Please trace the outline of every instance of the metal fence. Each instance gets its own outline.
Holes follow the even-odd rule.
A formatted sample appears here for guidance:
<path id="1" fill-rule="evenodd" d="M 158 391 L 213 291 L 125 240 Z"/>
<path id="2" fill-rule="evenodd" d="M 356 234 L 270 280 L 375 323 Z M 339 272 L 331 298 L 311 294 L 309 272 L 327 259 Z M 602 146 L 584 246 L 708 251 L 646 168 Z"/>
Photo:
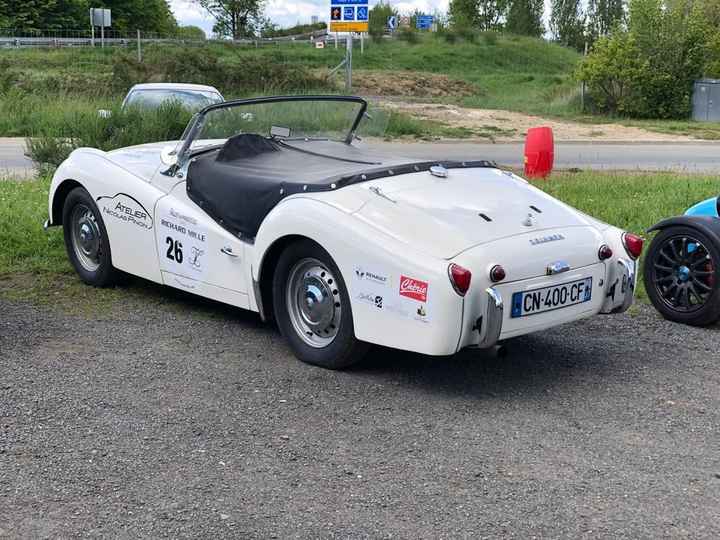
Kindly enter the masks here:
<path id="1" fill-rule="evenodd" d="M 129 34 L 106 30 L 103 38 L 97 31 L 94 36 L 90 30 L 33 30 L 0 28 L 0 49 L 17 48 L 55 48 L 78 47 L 134 47 L 152 43 L 183 45 L 187 46 L 202 45 L 213 42 L 233 45 L 258 47 L 291 42 L 304 43 L 311 43 L 327 40 L 327 30 L 321 30 L 306 34 L 268 38 L 260 38 L 233 40 L 226 39 L 216 40 L 191 39 L 177 35 L 162 35 L 138 31 Z"/>

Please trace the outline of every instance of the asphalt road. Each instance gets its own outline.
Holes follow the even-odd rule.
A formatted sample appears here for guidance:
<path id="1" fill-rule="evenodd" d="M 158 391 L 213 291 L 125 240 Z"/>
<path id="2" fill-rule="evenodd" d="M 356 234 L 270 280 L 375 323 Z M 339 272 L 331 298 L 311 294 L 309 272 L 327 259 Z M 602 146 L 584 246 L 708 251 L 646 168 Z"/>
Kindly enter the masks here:
<path id="1" fill-rule="evenodd" d="M 0 299 L 0 537 L 234 538 L 508 538 L 720 538 L 720 376 L 718 352 L 719 328 L 693 329 L 664 322 L 646 305 L 633 316 L 600 317 L 510 342 L 510 355 L 505 360 L 471 354 L 437 359 L 379 349 L 359 369 L 334 373 L 295 361 L 278 333 L 255 316 L 158 287 L 132 285 L 116 301 L 92 307 L 92 317 Z"/>
<path id="2" fill-rule="evenodd" d="M 666 143 L 607 144 L 556 142 L 555 149 L 555 167 L 561 169 L 630 170 L 720 173 L 720 143 Z M 368 145 L 379 150 L 415 158 L 438 159 L 487 159 L 508 167 L 522 168 L 524 164 L 524 143 L 478 144 L 464 142 L 410 143 L 391 142 Z"/>
<path id="3" fill-rule="evenodd" d="M 561 143 L 556 144 L 555 164 L 557 168 L 624 170 L 664 170 L 715 173 L 720 173 L 720 143 L 681 143 L 625 144 Z M 504 166 L 519 168 L 523 167 L 523 144 L 518 143 L 502 144 L 482 144 L 463 142 L 416 143 L 396 142 L 373 142 L 364 144 L 376 151 L 397 154 L 419 159 L 486 159 L 495 161 Z M 33 176 L 32 162 L 24 156 L 24 139 L 0 139 L 0 175 L 21 178 Z"/>

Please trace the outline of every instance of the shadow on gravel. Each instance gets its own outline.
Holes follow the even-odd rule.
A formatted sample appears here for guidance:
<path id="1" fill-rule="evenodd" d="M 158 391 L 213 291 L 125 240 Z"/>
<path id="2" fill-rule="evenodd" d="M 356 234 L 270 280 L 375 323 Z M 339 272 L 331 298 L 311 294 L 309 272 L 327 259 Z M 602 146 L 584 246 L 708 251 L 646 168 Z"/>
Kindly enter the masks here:
<path id="1" fill-rule="evenodd" d="M 399 379 L 400 384 L 423 389 L 432 393 L 466 395 L 471 394 L 479 398 L 520 393 L 525 394 L 541 394 L 559 386 L 572 386 L 574 381 L 592 379 L 601 384 L 619 381 L 628 376 L 622 372 L 628 363 L 628 358 L 623 349 L 610 343 L 602 347 L 579 340 L 567 340 L 560 335 L 550 339 L 543 336 L 530 335 L 507 342 L 508 352 L 507 357 L 501 358 L 486 352 L 474 351 L 464 351 L 451 357 L 433 357 L 378 347 L 372 350 L 365 361 L 351 371 L 353 376 L 374 379 Z"/>

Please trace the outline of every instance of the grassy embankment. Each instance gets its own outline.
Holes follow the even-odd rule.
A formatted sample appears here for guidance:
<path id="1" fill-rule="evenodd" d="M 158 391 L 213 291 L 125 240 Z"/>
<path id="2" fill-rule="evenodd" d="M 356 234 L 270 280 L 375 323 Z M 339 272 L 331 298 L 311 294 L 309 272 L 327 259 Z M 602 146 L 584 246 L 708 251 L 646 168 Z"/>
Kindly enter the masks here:
<path id="1" fill-rule="evenodd" d="M 340 80 L 327 81 L 325 74 L 343 58 L 342 43 L 336 51 L 331 42 L 327 49 L 314 49 L 307 44 L 293 43 L 255 48 L 212 44 L 200 49 L 169 46 L 146 47 L 143 66 L 134 65 L 134 52 L 109 49 L 0 50 L 0 136 L 34 136 L 38 134 L 59 131 L 71 115 L 92 112 L 118 103 L 131 83 L 150 80 L 168 80 L 209 83 L 218 86 L 228 98 L 277 93 L 342 92 Z M 531 38 L 484 33 L 469 41 L 459 39 L 451 43 L 439 36 L 423 35 L 413 44 L 399 40 L 367 43 L 364 56 L 356 49 L 354 57 L 355 79 L 360 93 L 372 95 L 393 95 L 481 108 L 500 109 L 564 118 L 588 123 L 613 122 L 664 132 L 710 139 L 720 138 L 720 124 L 702 124 L 685 121 L 651 121 L 616 119 L 580 114 L 579 88 L 572 75 L 580 58 L 576 51 Z M 388 130 L 389 136 L 433 137 L 492 136 L 492 132 L 462 130 L 394 114 Z M 423 88 L 423 74 L 444 75 L 448 80 L 426 93 Z M 395 84 L 392 76 L 413 75 L 418 92 Z M 388 77 L 387 85 L 364 85 L 365 80 Z"/>
<path id="2" fill-rule="evenodd" d="M 120 298 L 118 290 L 97 291 L 81 285 L 73 273 L 65 255 L 62 231 L 55 228 L 44 234 L 41 225 L 47 215 L 47 195 L 49 179 L 42 179 L 26 182 L 0 181 L 0 245 L 4 246 L 0 253 L 0 295 L 8 297 L 46 302 L 60 301 L 68 306 Z M 547 180 L 534 182 L 537 186 L 558 198 L 598 218 L 628 230 L 642 234 L 649 226 L 666 217 L 680 214 L 693 203 L 717 194 L 717 179 L 712 177 L 665 173 L 658 174 L 581 172 L 583 173 L 557 173 Z M 143 294 L 148 285 L 138 279 L 127 288 L 138 294 Z M 153 297 L 160 302 L 162 297 L 153 288 Z M 642 286 L 639 295 L 644 296 Z"/>
<path id="3" fill-rule="evenodd" d="M 77 49 L 0 51 L 0 136 L 36 136 L 40 134 L 60 134 L 73 117 L 116 105 L 132 83 L 150 80 L 171 80 L 215 84 L 230 98 L 276 93 L 341 92 L 340 80 L 327 81 L 327 71 L 339 63 L 345 53 L 331 45 L 323 50 L 311 48 L 308 44 L 286 44 L 261 48 L 223 46 L 215 44 L 199 49 L 182 49 L 175 47 L 147 47 L 143 65 L 136 64 L 132 51 Z M 437 97 L 427 99 L 453 102 L 469 106 L 517 110 L 545 114 L 558 114 L 574 106 L 575 88 L 571 75 L 579 56 L 574 51 L 534 39 L 493 35 L 478 37 L 474 42 L 460 41 L 453 43 L 426 35 L 416 45 L 398 41 L 366 44 L 365 55 L 355 54 L 356 80 L 362 90 L 363 73 L 415 73 L 419 88 L 423 86 L 423 73 L 442 74 L 449 77 L 442 87 L 433 89 Z M 472 136 L 477 134 L 464 130 L 454 130 L 442 125 L 394 114 L 387 133 L 392 136 Z M 407 89 L 394 89 L 391 84 L 380 92 L 402 95 Z"/>

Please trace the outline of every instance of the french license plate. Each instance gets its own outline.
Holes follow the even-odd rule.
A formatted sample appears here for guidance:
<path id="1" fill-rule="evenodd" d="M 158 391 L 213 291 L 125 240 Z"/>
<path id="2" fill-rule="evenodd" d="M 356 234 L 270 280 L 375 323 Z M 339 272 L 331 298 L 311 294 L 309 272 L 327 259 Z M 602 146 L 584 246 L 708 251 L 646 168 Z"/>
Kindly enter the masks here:
<path id="1" fill-rule="evenodd" d="M 515 292 L 512 297 L 512 304 L 511 317 L 515 318 L 533 315 L 563 308 L 590 301 L 592 293 L 592 277 L 566 283 L 527 291 Z"/>

